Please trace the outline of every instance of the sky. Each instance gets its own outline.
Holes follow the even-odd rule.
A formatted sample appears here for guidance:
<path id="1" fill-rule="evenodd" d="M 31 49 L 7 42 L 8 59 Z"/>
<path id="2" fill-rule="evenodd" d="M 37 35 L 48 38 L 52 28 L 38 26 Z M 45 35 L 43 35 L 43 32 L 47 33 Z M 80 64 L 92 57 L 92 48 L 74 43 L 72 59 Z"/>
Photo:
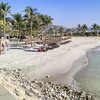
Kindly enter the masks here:
<path id="1" fill-rule="evenodd" d="M 67 27 L 75 27 L 79 24 L 86 24 L 90 27 L 91 25 L 95 23 L 100 24 L 100 0 L 0 0 L 0 4 L 2 2 L 7 2 L 11 7 L 12 14 L 13 13 L 18 13 L 16 12 L 23 13 L 24 8 L 28 6 L 32 6 L 32 8 L 37 8 L 38 10 L 38 12 L 49 15 L 54 19 L 52 24 L 59 25 Z"/>

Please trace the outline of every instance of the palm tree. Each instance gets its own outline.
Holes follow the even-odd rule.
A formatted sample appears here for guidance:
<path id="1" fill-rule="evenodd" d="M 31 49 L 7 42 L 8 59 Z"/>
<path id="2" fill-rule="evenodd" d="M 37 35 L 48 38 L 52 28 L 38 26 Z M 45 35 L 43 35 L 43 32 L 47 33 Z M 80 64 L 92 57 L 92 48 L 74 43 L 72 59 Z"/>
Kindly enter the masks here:
<path id="1" fill-rule="evenodd" d="M 27 18 L 26 20 L 23 16 L 23 21 L 24 27 L 25 37 L 27 34 L 27 27 L 28 23 Z"/>
<path id="2" fill-rule="evenodd" d="M 30 23 L 30 28 L 31 26 L 30 32 L 31 32 L 30 36 L 32 37 L 32 33 L 33 29 L 32 31 L 33 25 L 33 21 L 34 17 L 37 13 L 37 9 L 35 7 L 34 10 L 31 6 L 27 6 L 29 7 L 26 7 L 25 11 L 26 15 L 24 17 L 28 18 L 27 19 Z"/>
<path id="3" fill-rule="evenodd" d="M 70 28 L 66 29 L 65 33 L 69 34 L 67 35 L 70 36 L 68 35 L 72 36 L 73 34 L 72 35 L 72 30 L 73 29 Z"/>
<path id="4" fill-rule="evenodd" d="M 55 35 L 56 37 L 58 32 L 58 27 L 55 25 L 53 28 Z"/>
<path id="5" fill-rule="evenodd" d="M 1 33 L 3 32 L 3 25 L 4 25 L 2 20 L 0 20 L 0 35 L 1 37 Z"/>
<path id="6" fill-rule="evenodd" d="M 54 33 L 52 28 L 50 26 L 50 30 L 49 28 L 48 32 L 50 35 Z"/>
<path id="7" fill-rule="evenodd" d="M 11 21 L 14 29 L 17 30 L 18 30 L 19 34 L 21 34 L 21 31 L 24 27 L 23 18 L 21 14 L 17 13 L 13 15 L 12 14 L 13 19 Z M 18 38 L 18 33 L 17 36 Z"/>
<path id="8" fill-rule="evenodd" d="M 77 32 L 79 36 L 81 32 L 82 34 L 82 27 L 79 23 L 77 26 Z"/>
<path id="9" fill-rule="evenodd" d="M 6 17 L 6 29 L 7 33 L 11 32 L 12 28 L 11 18 L 10 17 Z"/>
<path id="10" fill-rule="evenodd" d="M 96 24 L 94 24 L 92 26 L 92 30 L 97 34 L 95 35 L 99 36 L 100 26 Z"/>
<path id="11" fill-rule="evenodd" d="M 64 32 L 64 28 L 62 27 L 60 27 L 59 30 L 60 35 L 62 36 Z"/>
<path id="12" fill-rule="evenodd" d="M 85 34 L 88 28 L 86 24 L 83 24 L 82 28 L 82 32 L 84 35 L 85 37 Z"/>
<path id="13" fill-rule="evenodd" d="M 42 32 L 43 28 L 44 29 L 43 25 L 43 21 L 41 20 L 40 16 L 36 15 L 34 16 L 33 25 L 33 29 L 35 34 L 34 35 L 38 33 Z"/>
<path id="14" fill-rule="evenodd" d="M 5 38 L 6 25 L 6 20 L 7 14 L 11 12 L 10 9 L 12 7 L 7 4 L 9 3 L 3 3 L 3 1 L 0 5 L 0 11 L 3 21 L 4 24 L 3 29 L 4 36 Z"/>
<path id="15" fill-rule="evenodd" d="M 39 15 L 41 20 L 42 20 L 42 28 L 45 30 L 47 27 L 52 25 L 52 22 L 53 18 L 50 18 L 52 17 L 45 15 L 41 14 Z"/>

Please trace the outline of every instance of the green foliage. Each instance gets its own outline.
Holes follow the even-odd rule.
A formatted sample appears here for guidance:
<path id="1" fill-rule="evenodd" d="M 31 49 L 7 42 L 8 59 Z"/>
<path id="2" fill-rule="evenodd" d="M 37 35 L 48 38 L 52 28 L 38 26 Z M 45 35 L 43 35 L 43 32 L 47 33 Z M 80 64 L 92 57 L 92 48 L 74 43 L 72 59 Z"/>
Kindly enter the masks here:
<path id="1" fill-rule="evenodd" d="M 63 33 L 64 29 L 65 28 L 61 27 L 59 29 L 59 33 Z"/>
<path id="2" fill-rule="evenodd" d="M 42 33 L 48 25 L 52 24 L 53 17 L 52 19 L 50 16 L 41 14 L 38 12 L 36 11 L 39 11 L 35 8 L 30 7 L 32 6 L 27 6 L 24 11 L 25 13 L 25 14 L 23 17 L 22 15 L 18 13 L 14 14 L 11 14 L 11 9 L 10 11 L 11 6 L 8 5 L 8 3 L 1 2 L 0 5 L 0 21 L 4 22 L 2 23 L 0 23 L 0 28 L 1 34 L 3 30 L 7 32 L 9 31 L 9 33 L 11 28 L 12 32 L 10 33 L 14 33 L 14 31 L 18 31 L 19 34 L 17 35 L 23 35 L 20 33 L 23 33 L 25 35 L 32 35 L 30 36 L 37 34 Z M 11 17 L 9 18 L 7 18 L 7 14 L 10 13 L 11 15 Z M 8 24 L 9 26 L 9 30 L 7 30 L 8 28 Z"/>
<path id="3" fill-rule="evenodd" d="M 100 26 L 96 24 L 93 24 L 92 26 L 92 30 L 94 30 L 94 31 L 97 36 L 99 36 L 100 28 Z"/>
<path id="4" fill-rule="evenodd" d="M 2 24 L 0 24 L 0 27 L 3 28 L 3 32 L 5 34 L 3 34 L 5 38 L 6 25 L 8 24 L 6 18 L 8 14 L 8 13 L 12 12 L 10 10 L 11 6 L 8 5 L 8 3 L 1 2 L 0 5 L 0 21 L 2 21 Z"/>
<path id="5" fill-rule="evenodd" d="M 52 28 L 51 27 L 48 31 L 48 34 L 53 34 L 54 33 Z"/>
<path id="6" fill-rule="evenodd" d="M 13 33 L 15 33 L 14 31 L 18 31 L 16 33 L 18 33 L 17 35 L 30 35 L 30 36 L 34 35 L 34 36 L 39 34 L 42 33 L 46 33 L 43 31 L 45 31 L 47 27 L 52 25 L 52 22 L 53 18 L 47 15 L 46 15 L 39 13 L 37 8 L 32 8 L 31 6 L 27 6 L 24 11 L 25 13 L 25 14 L 23 17 L 22 14 L 17 13 L 15 14 L 11 14 L 11 5 L 10 7 L 8 3 L 1 2 L 0 5 L 0 33 L 4 33 L 3 35 L 5 36 L 5 33 L 10 32 Z M 78 25 L 75 32 L 71 29 L 66 29 L 68 30 L 64 31 L 65 29 L 62 27 L 58 28 L 56 25 L 51 28 L 50 26 L 50 29 L 48 31 L 49 34 L 55 34 L 55 37 L 58 33 L 59 34 L 62 36 L 64 33 L 68 35 L 81 36 L 99 36 L 100 34 L 100 26 L 96 24 L 93 24 L 91 29 L 93 30 L 90 32 L 88 32 L 88 28 L 86 24 L 80 25 L 79 23 Z M 8 17 L 8 14 L 10 14 L 10 17 Z"/>

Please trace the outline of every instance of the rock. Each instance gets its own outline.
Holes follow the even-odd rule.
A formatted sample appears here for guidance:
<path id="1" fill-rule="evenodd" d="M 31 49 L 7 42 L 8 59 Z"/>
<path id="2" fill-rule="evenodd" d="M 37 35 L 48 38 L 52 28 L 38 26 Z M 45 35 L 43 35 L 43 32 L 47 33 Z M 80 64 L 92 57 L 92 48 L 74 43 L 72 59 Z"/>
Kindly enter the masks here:
<path id="1" fill-rule="evenodd" d="M 21 69 L 18 69 L 18 71 L 21 71 Z"/>
<path id="2" fill-rule="evenodd" d="M 32 82 L 31 80 L 31 83 L 38 83 L 38 82 L 35 78 Z"/>
<path id="3" fill-rule="evenodd" d="M 3 68 L 3 71 L 1 68 L 0 71 L 2 71 L 4 75 L 3 77 L 6 79 L 7 79 L 8 83 L 10 81 L 12 85 L 16 85 L 17 86 L 15 90 L 13 92 L 18 96 L 22 95 L 23 94 L 24 94 L 31 97 L 33 96 L 37 96 L 36 97 L 40 99 L 38 100 L 97 100 L 93 98 L 95 97 L 93 96 L 92 96 L 83 91 L 79 91 L 70 87 L 59 85 L 61 84 L 56 84 L 52 82 L 45 82 L 39 81 L 35 79 L 32 81 L 30 81 L 29 77 L 25 76 L 24 74 L 20 73 L 20 69 L 14 70 L 13 71 L 6 68 Z M 48 75 L 45 77 L 48 79 L 51 77 Z M 26 100 L 26 98 L 23 98 L 23 100 Z M 19 89 L 18 87 L 20 87 L 20 91 Z M 21 90 L 22 88 L 22 92 L 20 92 Z"/>
<path id="4" fill-rule="evenodd" d="M 25 85 L 21 85 L 22 88 L 26 89 L 26 86 Z"/>
<path id="5" fill-rule="evenodd" d="M 6 68 L 2 68 L 4 69 L 2 70 L 6 72 L 8 70 Z"/>
<path id="6" fill-rule="evenodd" d="M 66 93 L 61 93 L 62 98 L 66 98 Z"/>
<path id="7" fill-rule="evenodd" d="M 13 92 L 18 96 L 20 96 L 20 95 L 17 89 L 16 88 Z"/>
<path id="8" fill-rule="evenodd" d="M 49 85 L 53 84 L 51 83 L 53 82 L 48 82 Z"/>
<path id="9" fill-rule="evenodd" d="M 50 78 L 50 75 L 47 75 L 46 77 L 47 79 Z"/>
<path id="10" fill-rule="evenodd" d="M 44 84 L 43 82 L 38 82 L 39 87 L 41 88 Z"/>
<path id="11" fill-rule="evenodd" d="M 30 96 L 32 96 L 32 93 L 28 92 L 30 91 L 25 91 L 25 95 Z"/>

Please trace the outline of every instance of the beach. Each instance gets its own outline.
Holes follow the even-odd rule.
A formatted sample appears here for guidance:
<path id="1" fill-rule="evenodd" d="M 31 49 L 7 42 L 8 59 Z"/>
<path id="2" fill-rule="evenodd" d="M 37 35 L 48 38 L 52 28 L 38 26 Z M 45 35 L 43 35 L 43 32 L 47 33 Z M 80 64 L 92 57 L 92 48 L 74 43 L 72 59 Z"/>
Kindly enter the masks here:
<path id="1" fill-rule="evenodd" d="M 35 79 L 39 80 L 40 81 L 49 81 L 59 84 L 57 83 L 62 84 L 70 86 L 72 85 L 74 75 L 81 69 L 85 67 L 84 66 L 88 65 L 87 64 L 86 51 L 90 49 L 100 45 L 100 38 L 98 37 L 74 37 L 70 40 L 73 41 L 67 44 L 63 45 L 62 45 L 58 48 L 51 50 L 50 50 L 46 52 L 26 52 L 22 50 L 10 50 L 8 51 L 4 54 L 0 56 L 0 67 L 1 69 L 6 68 L 13 71 L 16 70 L 20 69 L 20 73 L 29 77 L 31 81 Z M 6 82 L 4 82 L 4 85 L 3 85 L 10 93 L 16 97 L 17 96 L 13 94 L 15 93 L 10 92 L 13 90 L 13 88 L 7 87 L 7 84 L 12 81 L 8 81 L 8 83 Z M 4 75 L 3 72 L 0 76 L 1 77 L 0 84 L 2 84 L 3 76 Z M 20 96 L 16 99 L 23 100 L 18 98 L 20 98 L 21 97 Z M 25 98 L 23 97 L 22 97 L 21 98 Z M 78 59 L 78 63 L 77 61 Z M 29 100 L 31 100 L 30 98 Z"/>
<path id="2" fill-rule="evenodd" d="M 10 95 L 10 93 L 5 89 L 3 89 L 5 88 L 0 85 L 0 100 L 15 100 L 14 96 Z"/>

